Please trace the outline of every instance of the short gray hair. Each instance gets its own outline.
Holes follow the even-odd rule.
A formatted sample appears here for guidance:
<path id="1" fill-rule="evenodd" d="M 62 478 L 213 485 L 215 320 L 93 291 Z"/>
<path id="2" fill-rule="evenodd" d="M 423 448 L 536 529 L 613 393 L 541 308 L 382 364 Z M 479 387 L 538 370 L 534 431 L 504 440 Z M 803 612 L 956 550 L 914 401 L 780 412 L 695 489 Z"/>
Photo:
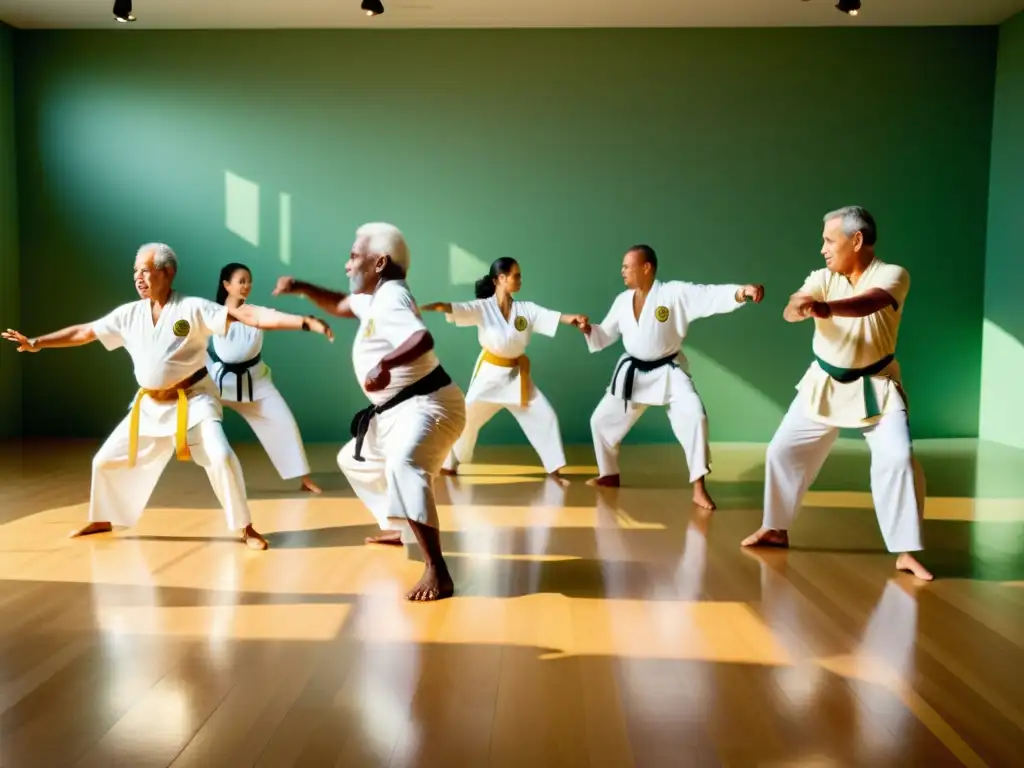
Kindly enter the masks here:
<path id="1" fill-rule="evenodd" d="M 356 239 L 364 238 L 368 240 L 367 247 L 370 254 L 388 256 L 392 262 L 402 269 L 403 273 L 407 274 L 410 266 L 410 256 L 409 249 L 402 232 L 392 224 L 380 222 L 364 224 L 357 229 Z"/>
<path id="2" fill-rule="evenodd" d="M 860 206 L 845 206 L 824 215 L 823 219 L 824 223 L 839 217 L 842 221 L 842 230 L 847 237 L 851 237 L 858 232 L 862 234 L 865 246 L 874 246 L 877 239 L 877 227 L 873 216 L 864 208 Z"/>
<path id="3" fill-rule="evenodd" d="M 153 258 L 153 266 L 157 269 L 169 269 L 175 272 L 177 271 L 178 261 L 175 253 L 169 245 L 162 243 L 155 242 L 145 244 L 138 249 L 136 257 L 152 252 Z"/>

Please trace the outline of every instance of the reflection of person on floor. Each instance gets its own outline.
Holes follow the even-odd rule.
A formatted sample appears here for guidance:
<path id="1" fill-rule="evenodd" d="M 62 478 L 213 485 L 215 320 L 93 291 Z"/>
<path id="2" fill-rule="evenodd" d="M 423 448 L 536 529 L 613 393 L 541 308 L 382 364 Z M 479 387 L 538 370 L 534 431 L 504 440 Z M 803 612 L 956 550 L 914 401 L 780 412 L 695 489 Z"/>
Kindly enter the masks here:
<path id="1" fill-rule="evenodd" d="M 240 414 L 253 430 L 282 479 L 302 478 L 302 488 L 319 494 L 321 490 L 309 477 L 310 469 L 298 426 L 290 409 L 272 380 L 270 369 L 262 359 L 263 331 L 257 328 L 235 323 L 224 336 L 212 336 L 212 348 L 209 352 L 208 368 L 220 394 L 222 404 Z M 215 302 L 235 309 L 245 304 L 252 287 L 252 273 L 244 264 L 231 263 L 221 269 Z"/>
<path id="2" fill-rule="evenodd" d="M 825 461 L 841 427 L 860 429 L 871 451 L 871 486 L 876 513 L 888 551 L 898 553 L 896 567 L 927 581 L 933 577 L 912 553 L 922 550 L 921 524 L 925 494 L 925 478 L 913 454 L 907 407 L 895 354 L 899 327 L 911 278 L 904 268 L 883 262 L 874 255 L 877 231 L 873 217 L 861 207 L 847 207 L 825 214 L 822 251 L 827 266 L 811 273 L 784 310 L 784 318 L 791 323 L 814 317 L 813 351 L 815 359 L 797 386 L 798 393 L 767 449 L 763 527 L 742 542 L 743 546 L 788 546 L 788 532 L 804 496 Z"/>
<path id="3" fill-rule="evenodd" d="M 656 279 L 657 259 L 654 250 L 646 245 L 638 245 L 626 252 L 621 271 L 627 289 L 616 298 L 602 324 L 582 325 L 590 352 L 597 352 L 613 344 L 621 337 L 625 351 L 617 363 L 610 385 L 590 419 L 599 475 L 587 483 L 599 486 L 619 486 L 618 454 L 622 440 L 649 406 L 665 406 L 673 432 L 683 448 L 694 487 L 693 502 L 706 509 L 714 509 L 715 505 L 705 486 L 705 477 L 710 471 L 707 416 L 702 402 L 693 384 L 681 346 L 693 320 L 735 311 L 749 299 L 760 303 L 764 292 L 761 285 L 702 285 L 679 281 L 660 282 Z"/>
<path id="4" fill-rule="evenodd" d="M 586 316 L 562 314 L 527 301 L 514 300 L 513 295 L 521 289 L 521 273 L 518 262 L 505 256 L 492 263 L 489 273 L 476 283 L 476 301 L 426 304 L 419 308 L 424 311 L 440 311 L 449 315 L 449 321 L 461 326 L 477 326 L 478 340 L 482 348 L 466 397 L 467 409 L 466 427 L 444 464 L 441 473 L 455 475 L 459 464 L 471 462 L 480 430 L 501 408 L 507 408 L 517 420 L 548 473 L 557 479 L 566 463 L 557 415 L 548 400 L 532 380 L 526 349 L 534 332 L 553 338 L 560 323 L 579 326 L 587 322 Z"/>
<path id="5" fill-rule="evenodd" d="M 229 308 L 201 298 L 182 296 L 171 288 L 177 272 L 177 258 L 170 246 L 155 243 L 142 246 L 137 253 L 133 278 L 141 300 L 120 306 L 96 322 L 69 327 L 32 340 L 10 328 L 2 337 L 18 344 L 21 351 L 81 346 L 99 340 L 108 351 L 124 347 L 132 359 L 139 388 L 130 411 L 94 456 L 88 524 L 73 535 L 85 535 L 111 531 L 113 525 L 134 526 L 139 520 L 173 452 L 181 460 L 192 458 L 205 469 L 231 529 L 239 531 L 249 548 L 267 549 L 267 542 L 252 526 L 241 467 L 222 430 L 222 406 L 205 364 L 209 337 L 228 333 L 234 321 L 263 330 L 314 330 L 333 339 L 330 328 L 318 319 L 286 314 L 250 305 Z"/>
<path id="6" fill-rule="evenodd" d="M 444 460 L 465 425 L 465 399 L 460 389 L 451 381 L 434 352 L 434 341 L 422 320 L 405 280 L 409 267 L 409 251 L 402 233 L 391 224 L 375 223 L 359 227 L 346 267 L 350 283 L 350 294 L 333 291 L 283 276 L 273 294 L 302 294 L 326 311 L 341 317 L 354 317 L 360 321 L 353 347 L 354 372 L 372 405 L 355 415 L 352 424 L 352 439 L 341 449 L 337 461 L 356 494 L 369 509 L 385 533 L 367 542 L 401 544 L 403 532 L 411 529 L 427 563 L 422 577 L 406 598 L 424 602 L 452 596 L 455 588 L 442 554 L 433 484 Z"/>

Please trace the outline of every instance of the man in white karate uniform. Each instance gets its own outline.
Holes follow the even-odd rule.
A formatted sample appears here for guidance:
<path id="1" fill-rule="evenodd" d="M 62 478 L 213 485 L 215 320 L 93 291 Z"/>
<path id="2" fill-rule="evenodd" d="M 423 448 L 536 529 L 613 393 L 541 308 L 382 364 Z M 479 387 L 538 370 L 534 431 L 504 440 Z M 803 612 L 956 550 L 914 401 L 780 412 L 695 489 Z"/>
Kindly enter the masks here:
<path id="1" fill-rule="evenodd" d="M 797 386 L 798 392 L 767 450 L 763 527 L 743 541 L 741 545 L 788 547 L 788 533 L 803 498 L 824 463 L 841 427 L 860 429 L 871 450 L 871 489 L 882 534 L 888 551 L 898 553 L 896 567 L 927 581 L 933 577 L 912 553 L 922 550 L 921 524 L 925 494 L 925 477 L 913 455 L 905 395 L 895 355 L 898 333 L 910 282 L 906 269 L 880 260 L 875 254 L 877 230 L 873 217 L 863 207 L 849 206 L 824 215 L 822 252 L 827 266 L 812 272 L 784 310 L 784 318 L 791 323 L 814 317 L 813 362 Z"/>
<path id="2" fill-rule="evenodd" d="M 627 433 L 649 406 L 666 406 L 671 427 L 685 454 L 694 489 L 693 502 L 709 510 L 716 507 L 707 490 L 704 477 L 710 472 L 707 414 L 688 372 L 688 363 L 681 349 L 691 321 L 734 311 L 750 299 L 760 303 L 764 293 L 762 285 L 705 285 L 679 281 L 661 282 L 656 279 L 657 256 L 649 245 L 636 245 L 625 253 L 621 271 L 627 290 L 618 296 L 601 325 L 582 325 L 590 352 L 597 352 L 622 339 L 625 353 L 619 358 L 608 389 L 590 419 L 599 475 L 587 483 L 600 486 L 619 486 L 619 447 Z"/>
<path id="3" fill-rule="evenodd" d="M 359 228 L 345 269 L 350 281 L 349 295 L 285 277 L 280 279 L 274 294 L 301 294 L 335 316 L 357 318 L 360 323 L 353 346 L 353 365 L 361 387 L 372 404 L 355 415 L 351 427 L 352 439 L 341 449 L 337 462 L 356 494 L 372 513 L 384 534 L 366 540 L 370 543 L 403 544 L 403 534 L 409 531 L 419 545 L 425 559 L 424 575 L 406 596 L 412 601 L 432 601 L 452 596 L 454 585 L 442 553 L 433 484 L 445 459 L 465 426 L 466 416 L 465 397 L 438 362 L 431 334 L 427 329 L 405 280 L 410 264 L 409 249 L 401 232 L 391 224 L 371 223 Z"/>
<path id="4" fill-rule="evenodd" d="M 191 458 L 205 469 L 231 529 L 237 531 L 250 549 L 267 549 L 267 541 L 252 526 L 241 467 L 222 430 L 222 409 L 216 387 L 207 375 L 206 354 L 208 340 L 214 335 L 224 335 L 233 321 L 265 329 L 316 330 L 332 339 L 330 328 L 320 320 L 290 315 L 251 305 L 230 309 L 205 299 L 180 295 L 172 287 L 177 271 L 177 256 L 167 244 L 149 243 L 137 250 L 133 276 L 140 300 L 120 306 L 96 322 L 72 326 L 32 340 L 10 328 L 1 336 L 19 345 L 18 352 L 35 352 L 50 348 L 78 347 L 99 340 L 108 351 L 124 347 L 131 357 L 139 389 L 128 414 L 94 456 L 88 524 L 71 535 L 78 536 L 112 531 L 114 525 L 133 527 L 138 522 L 173 452 L 181 461 Z"/>

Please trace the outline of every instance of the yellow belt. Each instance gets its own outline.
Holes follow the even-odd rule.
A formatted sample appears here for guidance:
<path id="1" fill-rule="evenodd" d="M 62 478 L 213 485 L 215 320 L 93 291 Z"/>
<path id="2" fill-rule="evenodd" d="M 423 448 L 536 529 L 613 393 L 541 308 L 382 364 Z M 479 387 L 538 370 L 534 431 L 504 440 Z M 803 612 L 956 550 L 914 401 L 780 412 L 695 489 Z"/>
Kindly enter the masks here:
<path id="1" fill-rule="evenodd" d="M 188 426 L 188 389 L 203 379 L 208 374 L 205 368 L 172 387 L 162 390 L 153 390 L 140 388 L 135 397 L 130 414 L 129 433 L 128 466 L 134 467 L 137 460 L 141 403 L 145 395 L 158 402 L 168 402 L 177 399 L 177 420 L 175 438 L 177 460 L 188 461 L 191 455 L 187 440 Z"/>
<path id="2" fill-rule="evenodd" d="M 529 400 L 530 368 L 530 363 L 529 359 L 526 355 L 522 355 L 516 358 L 506 358 L 500 357 L 484 349 L 482 355 L 474 372 L 474 378 L 478 371 L 481 363 L 486 362 L 501 367 L 511 368 L 515 366 L 519 368 L 521 394 L 521 406 L 525 408 Z"/>

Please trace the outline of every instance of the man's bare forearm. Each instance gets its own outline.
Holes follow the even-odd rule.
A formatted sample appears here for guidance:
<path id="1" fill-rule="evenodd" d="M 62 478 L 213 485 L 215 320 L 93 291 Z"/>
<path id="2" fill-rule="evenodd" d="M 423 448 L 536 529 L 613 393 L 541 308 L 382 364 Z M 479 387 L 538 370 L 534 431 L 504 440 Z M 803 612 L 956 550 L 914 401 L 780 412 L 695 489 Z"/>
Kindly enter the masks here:
<path id="1" fill-rule="evenodd" d="M 29 340 L 36 349 L 46 349 L 69 348 L 81 346 L 94 342 L 97 338 L 90 324 L 81 324 L 67 327 L 57 331 Z"/>
<path id="2" fill-rule="evenodd" d="M 391 369 L 417 359 L 434 348 L 434 341 L 429 331 L 422 330 L 409 337 L 403 344 L 381 359 L 379 366 L 383 369 Z"/>
<path id="3" fill-rule="evenodd" d="M 305 282 L 296 281 L 294 290 L 314 303 L 324 311 L 336 316 L 347 317 L 352 316 L 347 304 L 348 295 L 342 292 L 335 291 Z"/>
<path id="4" fill-rule="evenodd" d="M 864 317 L 875 313 L 890 306 L 896 308 L 896 302 L 892 295 L 882 289 L 873 289 L 860 295 L 844 299 L 827 302 L 831 315 L 839 317 Z"/>

